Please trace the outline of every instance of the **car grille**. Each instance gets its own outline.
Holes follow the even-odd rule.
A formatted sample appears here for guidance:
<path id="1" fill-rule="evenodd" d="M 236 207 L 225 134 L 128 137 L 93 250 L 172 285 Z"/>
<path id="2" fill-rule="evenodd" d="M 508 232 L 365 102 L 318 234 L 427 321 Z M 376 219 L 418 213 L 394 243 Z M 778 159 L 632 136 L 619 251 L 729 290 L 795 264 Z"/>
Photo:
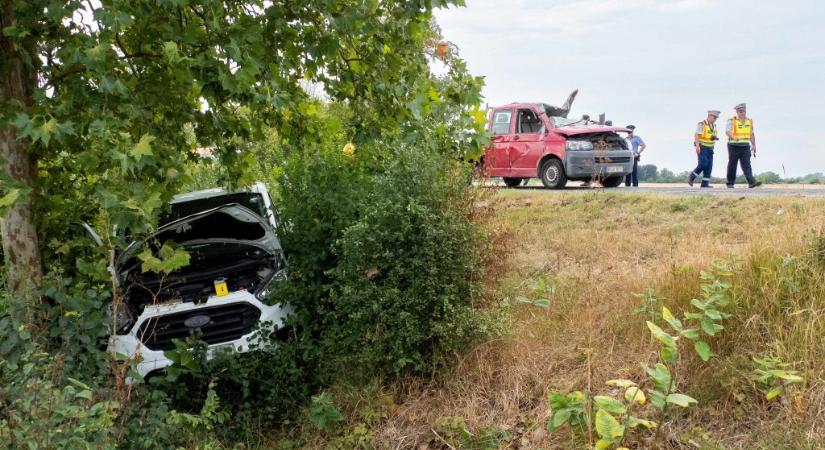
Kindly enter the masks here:
<path id="1" fill-rule="evenodd" d="M 173 339 L 185 340 L 196 329 L 200 329 L 200 339 L 209 344 L 216 344 L 237 339 L 251 332 L 261 315 L 261 311 L 250 303 L 241 302 L 207 308 L 203 308 L 160 316 L 148 319 L 140 327 L 138 337 L 144 345 L 153 350 L 169 350 L 175 348 Z M 184 323 L 189 319 L 197 316 L 208 316 L 209 320 L 206 324 L 196 328 L 190 328 Z"/>
<path id="2" fill-rule="evenodd" d="M 631 161 L 631 157 L 611 157 L 602 156 L 593 158 L 596 164 L 617 163 L 627 163 Z"/>

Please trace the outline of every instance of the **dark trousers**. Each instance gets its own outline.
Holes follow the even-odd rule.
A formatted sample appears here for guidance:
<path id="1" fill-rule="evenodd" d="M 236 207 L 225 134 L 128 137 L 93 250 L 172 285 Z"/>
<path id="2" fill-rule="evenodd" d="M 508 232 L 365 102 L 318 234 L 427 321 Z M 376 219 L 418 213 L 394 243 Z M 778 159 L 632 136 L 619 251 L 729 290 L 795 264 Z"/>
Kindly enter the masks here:
<path id="1" fill-rule="evenodd" d="M 712 147 L 700 146 L 700 152 L 698 156 L 698 164 L 690 176 L 691 182 L 701 175 L 702 176 L 701 185 L 703 187 L 708 187 L 710 182 L 713 163 L 713 158 L 714 152 Z"/>
<path id="2" fill-rule="evenodd" d="M 631 182 L 634 187 L 638 187 L 639 183 L 638 178 L 638 167 L 639 157 L 635 156 L 633 161 L 633 165 L 632 172 L 626 176 L 625 181 L 625 186 L 631 186 Z"/>
<path id="3" fill-rule="evenodd" d="M 729 159 L 727 169 L 727 186 L 734 186 L 737 172 L 737 165 L 740 165 L 748 183 L 751 185 L 755 184 L 756 180 L 754 179 L 750 160 L 751 158 L 751 151 L 750 144 L 728 144 L 728 151 Z"/>

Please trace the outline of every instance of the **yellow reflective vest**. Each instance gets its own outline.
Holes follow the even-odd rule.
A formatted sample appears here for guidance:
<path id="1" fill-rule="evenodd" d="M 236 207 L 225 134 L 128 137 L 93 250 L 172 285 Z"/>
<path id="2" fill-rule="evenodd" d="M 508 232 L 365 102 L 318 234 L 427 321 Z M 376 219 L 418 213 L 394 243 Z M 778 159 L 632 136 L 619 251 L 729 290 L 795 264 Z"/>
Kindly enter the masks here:
<path id="1" fill-rule="evenodd" d="M 717 135 L 715 125 L 710 124 L 706 121 L 704 121 L 699 123 L 702 127 L 702 132 L 697 138 L 698 143 L 702 146 L 711 148 L 714 147 L 714 139 Z"/>
<path id="2" fill-rule="evenodd" d="M 732 122 L 732 138 L 729 139 L 729 143 L 734 144 L 746 144 L 750 142 L 753 126 L 752 119 L 748 118 L 741 122 L 736 116 L 730 119 Z"/>

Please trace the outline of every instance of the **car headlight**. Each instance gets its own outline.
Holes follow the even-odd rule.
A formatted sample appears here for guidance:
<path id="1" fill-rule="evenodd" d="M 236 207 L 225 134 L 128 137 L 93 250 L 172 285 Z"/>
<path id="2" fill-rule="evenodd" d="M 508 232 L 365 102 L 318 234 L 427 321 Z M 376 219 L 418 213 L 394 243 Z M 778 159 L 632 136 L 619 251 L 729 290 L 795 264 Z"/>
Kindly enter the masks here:
<path id="1" fill-rule="evenodd" d="M 569 151 L 586 151 L 593 150 L 594 147 L 592 143 L 588 141 L 582 141 L 568 140 L 566 143 L 566 149 Z"/>

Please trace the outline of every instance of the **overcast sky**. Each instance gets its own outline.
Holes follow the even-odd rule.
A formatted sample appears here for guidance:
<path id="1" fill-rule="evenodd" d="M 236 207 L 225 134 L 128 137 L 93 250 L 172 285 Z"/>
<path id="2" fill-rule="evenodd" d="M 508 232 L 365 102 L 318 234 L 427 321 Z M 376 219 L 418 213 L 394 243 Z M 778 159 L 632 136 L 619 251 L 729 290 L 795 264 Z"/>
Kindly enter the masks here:
<path id="1" fill-rule="evenodd" d="M 484 94 L 490 106 L 519 101 L 539 101 L 560 105 L 574 88 L 580 89 L 571 117 L 587 113 L 594 117 L 603 112 L 618 125 L 634 124 L 648 146 L 641 162 L 677 171 L 692 170 L 697 161 L 692 149 L 692 134 L 709 109 L 722 110 L 721 122 L 734 114 L 733 106 L 740 102 L 748 103 L 748 115 L 754 119 L 758 156 L 753 162 L 755 173 L 773 171 L 787 177 L 825 171 L 825 3 L 820 0 L 753 1 L 669 0 L 467 0 L 467 6 L 435 12 L 446 38 L 458 46 L 472 73 L 486 77 Z M 717 144 L 713 175 L 724 176 L 727 155 L 724 138 Z"/>

